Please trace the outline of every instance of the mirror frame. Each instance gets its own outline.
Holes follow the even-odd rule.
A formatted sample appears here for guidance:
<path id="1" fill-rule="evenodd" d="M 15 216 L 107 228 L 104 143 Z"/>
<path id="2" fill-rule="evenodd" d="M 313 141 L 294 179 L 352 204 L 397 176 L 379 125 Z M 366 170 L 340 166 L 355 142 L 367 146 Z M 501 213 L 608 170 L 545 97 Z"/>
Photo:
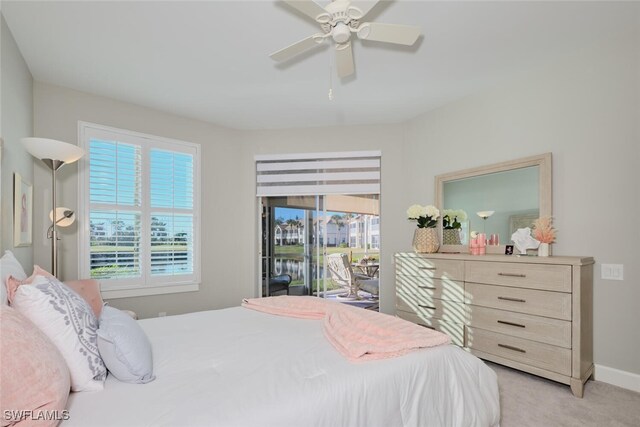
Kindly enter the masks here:
<path id="1" fill-rule="evenodd" d="M 443 187 L 445 182 L 495 173 L 514 170 L 534 166 L 539 166 L 539 216 L 552 216 L 552 155 L 550 152 L 539 155 L 478 167 L 463 170 L 435 176 L 435 199 L 436 207 L 443 213 Z M 468 245 L 440 245 L 438 252 L 443 253 L 469 253 Z M 486 250 L 486 254 L 504 254 L 506 244 L 502 244 L 493 246 L 487 245 Z M 443 242 L 442 219 L 442 214 L 439 219 L 438 230 L 440 242 Z"/>

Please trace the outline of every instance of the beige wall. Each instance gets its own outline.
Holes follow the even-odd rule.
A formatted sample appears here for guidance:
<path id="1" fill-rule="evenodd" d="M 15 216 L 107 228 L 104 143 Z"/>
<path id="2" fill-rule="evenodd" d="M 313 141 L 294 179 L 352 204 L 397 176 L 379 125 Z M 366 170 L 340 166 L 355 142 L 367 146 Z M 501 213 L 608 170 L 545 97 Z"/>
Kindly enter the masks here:
<path id="1" fill-rule="evenodd" d="M 595 363 L 640 374 L 640 311 L 637 306 L 640 299 L 640 265 L 638 261 L 640 234 L 636 218 L 640 208 L 640 108 L 640 45 L 637 33 L 613 40 L 608 44 L 578 52 L 547 68 L 485 93 L 472 96 L 416 118 L 408 123 L 407 159 L 404 167 L 411 174 L 406 184 L 408 194 L 421 195 L 427 202 L 434 199 L 434 175 L 447 172 L 545 152 L 553 152 L 553 206 L 558 238 L 553 250 L 557 255 L 586 255 L 595 257 L 594 323 Z M 600 263 L 624 264 L 624 281 L 600 280 Z"/>
<path id="2" fill-rule="evenodd" d="M 0 15 L 1 46 L 0 51 L 0 89 L 1 95 L 0 124 L 0 135 L 4 140 L 1 169 L 1 236 L 0 240 L 1 256 L 4 250 L 12 250 L 29 274 L 33 263 L 33 251 L 32 246 L 13 248 L 13 173 L 19 173 L 25 181 L 33 183 L 33 157 L 26 152 L 20 142 L 21 138 L 31 136 L 33 131 L 33 80 L 30 72 L 2 15 Z M 36 232 L 34 228 L 34 240 Z"/>
<path id="3" fill-rule="evenodd" d="M 237 132 L 206 123 L 182 118 L 146 108 L 38 82 L 34 85 L 35 121 L 35 134 L 77 144 L 78 120 L 202 144 L 202 284 L 198 292 L 112 300 L 111 304 L 116 307 L 132 309 L 142 317 L 155 317 L 160 312 L 173 314 L 238 305 L 242 298 L 252 294 L 252 275 L 243 262 L 247 255 L 250 236 L 236 220 L 236 207 L 245 203 L 244 191 L 238 191 L 238 183 L 246 180 L 237 173 L 241 149 Z M 47 219 L 43 212 L 50 210 L 51 196 L 49 171 L 43 165 L 35 164 L 36 197 L 34 221 L 37 237 L 34 241 L 34 260 L 47 268 L 50 264 L 50 248 L 43 237 Z M 75 224 L 69 229 L 61 229 L 60 256 L 60 269 L 63 279 L 77 278 L 77 227 L 83 224 Z M 77 163 L 62 167 L 59 176 L 59 204 L 76 209 L 78 204 L 77 191 Z"/>

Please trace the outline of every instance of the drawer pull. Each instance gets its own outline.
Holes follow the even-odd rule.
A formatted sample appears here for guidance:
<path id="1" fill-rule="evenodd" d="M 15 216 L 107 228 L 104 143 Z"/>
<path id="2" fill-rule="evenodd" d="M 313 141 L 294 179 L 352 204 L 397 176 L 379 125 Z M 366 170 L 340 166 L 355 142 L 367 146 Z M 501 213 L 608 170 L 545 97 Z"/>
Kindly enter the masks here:
<path id="1" fill-rule="evenodd" d="M 419 267 L 419 269 L 424 270 L 435 270 L 438 268 L 434 267 L 428 267 L 423 266 Z"/>
<path id="2" fill-rule="evenodd" d="M 515 277 L 524 278 L 527 276 L 524 274 L 506 273 L 504 273 L 501 272 L 497 274 L 500 276 Z"/>
<path id="3" fill-rule="evenodd" d="M 513 346 L 507 345 L 502 344 L 498 343 L 498 346 L 504 348 L 515 351 L 523 353 L 526 353 L 526 351 L 524 350 Z"/>
<path id="4" fill-rule="evenodd" d="M 424 305 L 418 304 L 419 307 L 422 308 L 434 310 L 436 309 L 436 307 Z"/>
<path id="5" fill-rule="evenodd" d="M 428 286 L 420 286 L 419 284 L 418 288 L 423 289 L 434 290 L 438 289 L 436 287 Z"/>
<path id="6" fill-rule="evenodd" d="M 497 320 L 497 323 L 513 326 L 523 328 L 527 327 L 525 325 L 509 322 L 507 321 Z"/>
<path id="7" fill-rule="evenodd" d="M 517 302 L 526 302 L 526 300 L 522 299 L 507 297 L 498 296 L 497 298 L 500 300 L 503 300 Z"/>

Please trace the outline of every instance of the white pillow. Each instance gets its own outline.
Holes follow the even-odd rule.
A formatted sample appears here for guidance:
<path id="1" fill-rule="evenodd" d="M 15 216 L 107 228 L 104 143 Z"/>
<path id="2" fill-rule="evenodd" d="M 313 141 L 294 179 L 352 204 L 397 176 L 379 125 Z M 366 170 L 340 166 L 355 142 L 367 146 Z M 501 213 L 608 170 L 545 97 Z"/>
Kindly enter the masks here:
<path id="1" fill-rule="evenodd" d="M 26 279 L 27 275 L 19 262 L 11 251 L 7 250 L 0 260 L 0 304 L 4 305 L 8 305 L 6 285 L 6 281 L 10 275 L 21 281 Z"/>
<path id="2" fill-rule="evenodd" d="M 18 287 L 11 305 L 35 324 L 56 346 L 62 354 L 69 368 L 71 376 L 71 391 L 95 391 L 102 390 L 104 381 L 106 377 L 106 369 L 98 350 L 97 343 L 97 334 L 98 322 L 91 308 L 86 301 L 54 277 L 37 276 L 33 284 L 24 284 Z"/>
<path id="3" fill-rule="evenodd" d="M 118 380 L 129 383 L 146 383 L 154 380 L 152 354 L 151 345 L 146 335 L 135 319 L 126 313 L 110 306 L 104 306 L 100 318 L 98 333 L 98 346 L 100 353 L 109 372 L 115 376 Z"/>

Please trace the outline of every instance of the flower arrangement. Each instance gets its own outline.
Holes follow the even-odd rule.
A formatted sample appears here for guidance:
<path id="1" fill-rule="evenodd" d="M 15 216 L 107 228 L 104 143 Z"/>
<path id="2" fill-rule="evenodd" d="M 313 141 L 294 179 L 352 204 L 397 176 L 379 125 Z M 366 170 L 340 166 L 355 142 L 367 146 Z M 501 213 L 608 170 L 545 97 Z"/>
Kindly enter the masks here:
<path id="1" fill-rule="evenodd" d="M 465 211 L 461 209 L 457 210 L 451 209 L 445 209 L 443 212 L 443 229 L 461 229 L 462 226 L 461 221 L 467 220 L 467 215 Z"/>
<path id="2" fill-rule="evenodd" d="M 552 224 L 552 217 L 540 217 L 533 222 L 533 229 L 532 233 L 534 238 L 540 242 L 549 244 L 554 242 L 556 238 L 556 231 Z"/>
<path id="3" fill-rule="evenodd" d="M 409 207 L 407 211 L 407 216 L 409 220 L 413 221 L 417 221 L 417 228 L 435 228 L 440 215 L 440 211 L 436 207 L 432 205 L 423 206 L 415 204 Z"/>

